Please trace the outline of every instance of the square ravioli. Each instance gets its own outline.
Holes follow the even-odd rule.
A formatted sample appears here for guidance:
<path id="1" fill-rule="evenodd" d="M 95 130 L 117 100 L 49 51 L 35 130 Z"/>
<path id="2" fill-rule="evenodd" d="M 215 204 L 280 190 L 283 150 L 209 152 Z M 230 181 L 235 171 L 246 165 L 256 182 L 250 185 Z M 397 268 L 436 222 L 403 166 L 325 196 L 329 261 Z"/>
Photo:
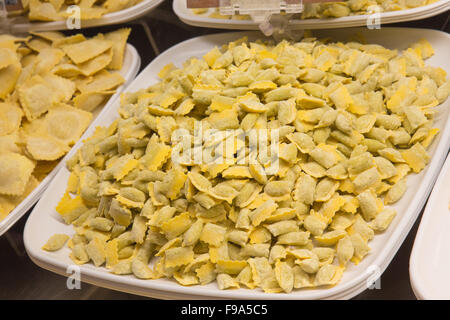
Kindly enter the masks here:
<path id="1" fill-rule="evenodd" d="M 12 195 L 16 196 L 22 194 L 29 179 L 35 167 L 35 163 L 26 157 L 16 153 L 2 153 L 0 156 L 0 194 L 7 195 Z"/>
<path id="2" fill-rule="evenodd" d="M 32 32 L 27 38 L 19 38 L 5 34 L 0 36 L 0 113 L 0 156 L 2 167 L 0 174 L 3 184 L 0 184 L 0 220 L 15 208 L 52 170 L 82 135 L 93 119 L 93 111 L 102 106 L 105 102 L 125 80 L 118 71 L 122 65 L 127 38 L 131 30 L 126 28 L 114 31 L 110 34 L 100 34 L 93 38 L 89 39 L 80 34 L 67 37 L 61 32 Z M 104 40 L 105 36 L 115 39 L 114 45 L 110 40 Z M 74 58 L 77 62 L 73 61 L 66 53 L 64 49 Z M 109 67 L 114 56 L 115 66 Z M 79 55 L 80 48 L 84 56 Z"/>

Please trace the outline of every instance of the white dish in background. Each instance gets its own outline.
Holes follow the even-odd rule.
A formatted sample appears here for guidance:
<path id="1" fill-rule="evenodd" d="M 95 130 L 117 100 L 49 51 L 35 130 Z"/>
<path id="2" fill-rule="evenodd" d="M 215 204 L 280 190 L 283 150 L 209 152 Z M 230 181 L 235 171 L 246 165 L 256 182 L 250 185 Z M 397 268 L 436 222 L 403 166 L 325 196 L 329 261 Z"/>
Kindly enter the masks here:
<path id="1" fill-rule="evenodd" d="M 81 28 L 93 27 L 98 26 L 103 26 L 122 23 L 136 19 L 148 13 L 165 0 L 141 0 L 143 1 L 133 6 L 119 11 L 108 13 L 98 19 L 85 20 L 81 20 Z M 10 29 L 8 33 L 20 33 L 32 31 L 44 31 L 67 30 L 66 20 L 47 22 L 42 22 L 38 21 L 30 22 L 26 16 L 20 16 L 8 18 L 10 22 Z"/>
<path id="2" fill-rule="evenodd" d="M 82 280 L 96 285 L 130 293 L 160 298 L 209 299 L 217 298 L 232 299 L 336 299 L 351 298 L 365 289 L 367 280 L 371 275 L 370 271 L 375 265 L 382 273 L 391 261 L 415 221 L 425 202 L 439 172 L 450 145 L 450 120 L 447 121 L 450 111 L 450 101 L 446 101 L 440 108 L 440 112 L 435 125 L 441 129 L 441 133 L 432 144 L 430 151 L 432 158 L 426 169 L 419 174 L 412 174 L 408 180 L 408 190 L 401 201 L 392 206 L 397 209 L 398 214 L 386 232 L 377 236 L 370 243 L 372 251 L 358 266 L 350 265 L 344 274 L 341 282 L 333 288 L 325 289 L 298 290 L 288 294 L 266 294 L 261 291 L 244 289 L 220 291 L 215 283 L 204 286 L 183 287 L 174 281 L 164 279 L 152 280 L 140 280 L 131 275 L 123 276 L 111 274 L 104 268 L 97 268 L 90 264 L 80 266 Z M 69 171 L 63 166 L 29 217 L 24 230 L 24 242 L 28 254 L 33 261 L 43 268 L 65 275 L 68 266 L 73 264 L 69 257 L 70 250 L 66 247 L 56 252 L 46 252 L 40 249 L 52 234 L 58 233 L 75 234 L 72 227 L 65 224 L 54 209 L 65 192 Z M 337 40 L 347 40 L 357 33 L 365 37 L 368 43 L 377 43 L 393 49 L 403 49 L 422 38 L 428 39 L 435 49 L 436 53 L 427 63 L 434 66 L 440 66 L 450 73 L 447 55 L 450 49 L 450 35 L 437 31 L 421 29 L 388 28 L 372 31 L 362 28 L 321 31 L 314 32 L 320 37 L 329 36 Z M 194 56 L 200 57 L 212 48 L 245 36 L 252 40 L 263 37 L 259 32 L 239 32 L 198 37 L 181 43 L 163 53 L 150 63 L 130 85 L 126 91 L 133 92 L 151 85 L 158 81 L 157 73 L 165 64 L 172 63 L 180 67 L 186 59 Z M 108 125 L 117 118 L 118 100 L 117 98 L 97 121 L 97 125 Z M 94 128 L 90 128 L 84 136 L 90 135 Z M 73 152 L 80 147 L 81 142 L 77 142 Z"/>
<path id="3" fill-rule="evenodd" d="M 4 219 L 0 221 L 0 236 L 4 234 L 10 228 L 37 202 L 44 191 L 65 161 L 72 154 L 73 148 L 58 164 L 29 195 Z M 98 108 L 93 112 L 94 118 L 89 127 L 90 128 L 95 128 L 97 120 L 105 113 L 107 113 L 111 101 L 115 100 L 126 87 L 135 77 L 139 70 L 141 62 L 140 56 L 135 48 L 128 43 L 125 52 L 123 66 L 119 73 L 124 77 L 125 81 L 124 84 L 119 87 L 103 108 Z"/>
<path id="4" fill-rule="evenodd" d="M 450 221 L 450 155 L 449 155 L 440 173 L 427 204 L 416 236 L 410 260 L 410 265 L 409 269 L 411 285 L 415 294 L 418 299 L 429 300 L 433 299 L 446 300 L 450 300 L 450 292 L 449 288 L 450 282 L 450 235 L 449 231 Z"/>
<path id="5" fill-rule="evenodd" d="M 201 27 L 227 29 L 254 30 L 259 29 L 257 24 L 251 20 L 216 19 L 207 16 L 215 9 L 210 9 L 207 14 L 197 15 L 187 8 L 186 0 L 173 0 L 173 7 L 174 11 L 181 20 L 187 24 Z M 442 13 L 450 9 L 450 0 L 441 0 L 428 5 L 412 9 L 395 11 L 380 13 L 380 23 L 384 24 L 409 21 L 423 19 Z M 361 26 L 366 26 L 368 20 L 370 20 L 371 15 L 356 15 L 339 18 L 291 20 L 292 29 L 314 29 L 341 28 Z"/>

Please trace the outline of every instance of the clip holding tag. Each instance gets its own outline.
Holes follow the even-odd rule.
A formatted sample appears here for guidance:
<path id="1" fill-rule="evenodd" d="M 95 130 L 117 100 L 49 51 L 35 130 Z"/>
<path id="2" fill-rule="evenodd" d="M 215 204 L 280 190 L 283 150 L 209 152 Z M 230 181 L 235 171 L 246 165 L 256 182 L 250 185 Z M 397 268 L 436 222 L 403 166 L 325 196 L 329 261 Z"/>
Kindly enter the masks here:
<path id="1" fill-rule="evenodd" d="M 3 33 L 12 33 L 15 22 L 13 21 L 17 20 L 17 15 L 24 11 L 24 7 L 21 0 L 0 0 L 0 31 Z"/>
<path id="2" fill-rule="evenodd" d="M 9 33 L 10 29 L 10 23 L 8 23 L 8 18 L 7 20 L 8 14 L 8 12 L 6 6 L 5 0 L 0 0 L 0 32 L 3 33 Z"/>
<path id="3" fill-rule="evenodd" d="M 5 0 L 0 0 L 0 18 L 6 18 L 7 16 L 7 12 Z"/>
<path id="4" fill-rule="evenodd" d="M 237 14 L 246 15 L 250 15 L 253 21 L 258 24 L 259 28 L 265 36 L 270 36 L 277 34 L 286 34 L 289 29 L 289 21 L 294 13 L 301 13 L 303 10 L 303 0 L 219 0 L 220 15 L 233 15 Z"/>
<path id="5" fill-rule="evenodd" d="M 255 13 L 259 13 L 262 12 L 270 14 L 298 13 L 303 11 L 303 7 L 302 0 L 220 0 L 219 5 L 221 14 L 226 15 L 243 14 L 243 15 L 247 14 L 251 15 Z"/>
<path id="6" fill-rule="evenodd" d="M 269 23 L 272 29 L 271 35 L 274 39 L 274 40 L 278 42 L 284 39 L 295 41 L 300 41 L 303 37 L 304 33 L 304 29 L 293 29 L 290 23 L 290 19 L 293 14 L 288 15 L 273 15 L 270 20 Z M 260 24 L 260 28 L 262 32 L 262 30 Z"/>

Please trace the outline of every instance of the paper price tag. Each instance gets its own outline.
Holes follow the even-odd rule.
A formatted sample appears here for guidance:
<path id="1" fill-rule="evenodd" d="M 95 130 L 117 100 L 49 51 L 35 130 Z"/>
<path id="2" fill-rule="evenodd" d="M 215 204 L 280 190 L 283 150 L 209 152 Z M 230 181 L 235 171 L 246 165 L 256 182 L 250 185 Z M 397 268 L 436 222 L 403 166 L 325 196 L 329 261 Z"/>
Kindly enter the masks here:
<path id="1" fill-rule="evenodd" d="M 220 7 L 220 0 L 187 0 L 187 8 L 195 9 L 196 8 L 207 8 Z M 330 2 L 334 2 L 337 0 L 301 0 L 303 1 L 295 0 L 285 0 L 284 2 L 289 5 L 290 4 L 297 4 L 303 2 L 304 4 L 307 3 L 311 3 Z"/>
<path id="2" fill-rule="evenodd" d="M 198 8 L 208 8 L 219 7 L 219 0 L 187 0 L 187 8 L 193 8 L 191 9 Z"/>
<path id="3" fill-rule="evenodd" d="M 0 6 L 2 10 L 3 11 L 10 12 L 23 10 L 23 5 L 21 0 L 0 0 Z"/>

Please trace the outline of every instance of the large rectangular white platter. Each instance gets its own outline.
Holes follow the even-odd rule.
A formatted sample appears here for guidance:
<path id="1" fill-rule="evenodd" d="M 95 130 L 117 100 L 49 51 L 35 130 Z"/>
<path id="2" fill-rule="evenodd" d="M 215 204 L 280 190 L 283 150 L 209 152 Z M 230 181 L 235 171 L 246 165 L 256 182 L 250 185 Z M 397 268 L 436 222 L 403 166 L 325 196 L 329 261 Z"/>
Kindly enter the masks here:
<path id="1" fill-rule="evenodd" d="M 101 26 L 123 23 L 140 18 L 154 9 L 165 0 L 143 0 L 143 1 L 131 7 L 119 11 L 106 14 L 99 19 L 83 20 L 81 22 L 81 28 Z M 6 24 L 10 29 L 8 33 L 20 33 L 32 31 L 44 31 L 67 30 L 69 29 L 66 23 L 66 20 L 47 22 L 40 22 L 38 21 L 30 22 L 27 17 L 23 16 L 15 17 L 8 18 L 9 23 Z"/>
<path id="2" fill-rule="evenodd" d="M 426 206 L 415 240 L 410 260 L 410 265 L 409 269 L 411 285 L 417 298 L 427 300 L 435 299 L 444 300 L 450 300 L 450 294 L 449 288 L 450 282 L 450 235 L 449 231 L 450 221 L 450 155 L 449 155 L 440 173 Z"/>
<path id="3" fill-rule="evenodd" d="M 409 21 L 423 19 L 442 13 L 450 9 L 450 0 L 439 0 L 434 3 L 424 6 L 411 9 L 380 13 L 379 17 L 374 15 L 357 15 L 338 18 L 320 19 L 306 19 L 302 20 L 298 19 L 291 20 L 290 25 L 293 29 L 314 29 L 341 28 L 361 26 L 366 26 L 369 20 L 373 22 L 375 18 L 379 18 L 380 24 L 384 24 Z M 187 8 L 186 0 L 173 0 L 173 8 L 178 17 L 187 24 L 195 26 L 211 28 L 250 30 L 258 30 L 258 24 L 250 20 L 223 19 L 211 18 L 208 16 L 215 9 L 211 9 L 206 13 L 201 15 L 197 15 Z"/>
<path id="4" fill-rule="evenodd" d="M 4 219 L 0 221 L 0 236 L 7 231 L 35 204 L 63 164 L 68 157 L 67 154 L 60 162 L 28 196 Z M 132 45 L 127 44 L 125 53 L 123 66 L 119 73 L 124 77 L 125 81 L 124 84 L 119 87 L 116 92 L 109 100 L 102 109 L 98 108 L 93 112 L 94 118 L 89 128 L 95 128 L 97 120 L 105 113 L 107 113 L 112 101 L 115 100 L 126 87 L 135 77 L 139 70 L 141 61 L 140 57 L 136 49 Z"/>
<path id="5" fill-rule="evenodd" d="M 440 113 L 435 124 L 442 130 L 430 148 L 432 159 L 426 169 L 419 174 L 411 175 L 408 180 L 408 190 L 402 200 L 393 206 L 399 212 L 386 232 L 377 236 L 370 242 L 371 252 L 358 266 L 350 265 L 339 284 L 332 288 L 295 291 L 289 294 L 266 294 L 260 291 L 244 289 L 220 291 L 215 283 L 204 286 L 183 287 L 173 281 L 163 279 L 155 280 L 140 280 L 132 276 L 120 276 L 109 273 L 105 268 L 96 268 L 90 264 L 81 266 L 81 280 L 112 289 L 146 296 L 164 298 L 209 299 L 213 298 L 232 299 L 338 299 L 349 298 L 366 289 L 366 282 L 373 275 L 372 270 L 384 271 L 394 256 L 415 221 L 427 198 L 442 165 L 450 145 L 450 121 L 447 121 L 450 111 L 450 101 L 446 101 L 440 108 Z M 24 232 L 24 243 L 30 258 L 41 267 L 63 275 L 72 262 L 68 256 L 70 251 L 67 247 L 55 252 L 44 252 L 41 247 L 53 233 L 74 234 L 72 227 L 65 224 L 54 209 L 64 193 L 70 172 L 63 166 L 29 217 Z M 372 31 L 362 28 L 321 31 L 315 34 L 320 37 L 330 37 L 337 40 L 349 40 L 356 34 L 365 38 L 368 43 L 377 43 L 392 49 L 405 49 L 412 43 L 425 37 L 433 46 L 436 53 L 427 63 L 434 66 L 440 66 L 450 73 L 450 67 L 447 56 L 450 49 L 450 35 L 437 31 L 420 29 L 388 28 Z M 251 41 L 263 37 L 259 32 L 239 32 L 198 37 L 181 43 L 164 52 L 145 68 L 126 91 L 133 92 L 158 82 L 157 72 L 166 64 L 173 63 L 179 67 L 189 57 L 200 57 L 212 48 L 247 35 Z M 116 100 L 96 124 L 109 125 L 117 116 L 118 100 Z M 93 131 L 92 127 L 86 134 L 87 137 Z M 80 148 L 80 142 L 73 149 Z"/>

